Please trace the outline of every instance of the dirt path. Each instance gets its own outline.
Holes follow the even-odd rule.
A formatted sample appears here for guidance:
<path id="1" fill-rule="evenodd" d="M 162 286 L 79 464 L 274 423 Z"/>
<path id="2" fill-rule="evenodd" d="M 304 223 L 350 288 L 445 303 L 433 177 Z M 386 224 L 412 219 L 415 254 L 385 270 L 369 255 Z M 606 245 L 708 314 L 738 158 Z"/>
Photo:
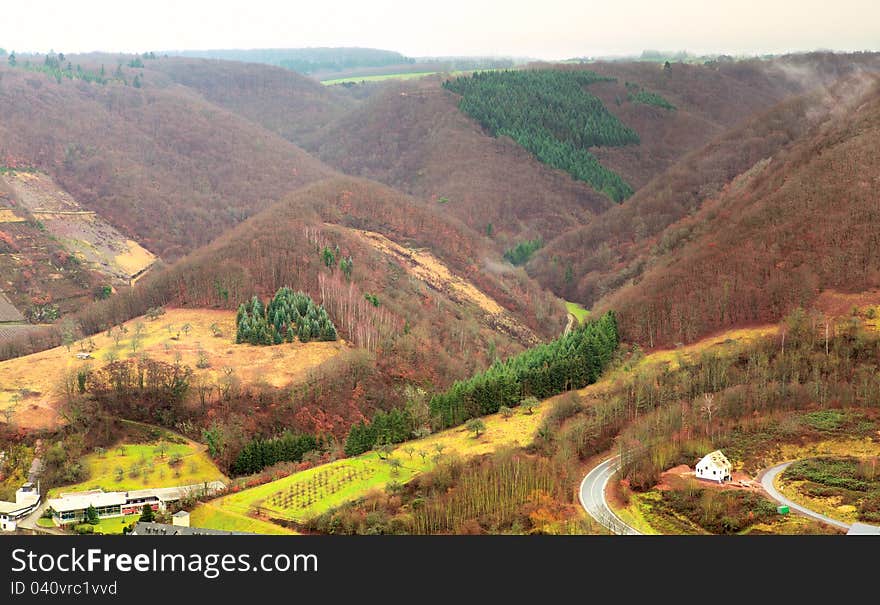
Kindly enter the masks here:
<path id="1" fill-rule="evenodd" d="M 568 312 L 568 319 L 567 324 L 564 330 L 563 335 L 564 336 L 569 334 L 573 326 L 576 319 L 574 315 Z"/>

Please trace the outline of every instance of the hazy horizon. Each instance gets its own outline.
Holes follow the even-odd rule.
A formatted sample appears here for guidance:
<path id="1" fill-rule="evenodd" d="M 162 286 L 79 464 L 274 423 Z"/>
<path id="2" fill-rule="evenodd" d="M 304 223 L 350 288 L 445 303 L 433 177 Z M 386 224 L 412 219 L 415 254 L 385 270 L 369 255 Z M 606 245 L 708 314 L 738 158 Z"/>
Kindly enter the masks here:
<path id="1" fill-rule="evenodd" d="M 394 0 L 375 0 L 369 3 L 341 0 L 333 4 L 282 3 L 275 0 L 252 0 L 244 13 L 240 4 L 226 0 L 185 3 L 157 0 L 141 10 L 126 9 L 109 0 L 83 0 L 78 3 L 48 3 L 51 9 L 39 18 L 0 23 L 0 46 L 8 51 L 45 53 L 50 50 L 68 53 L 125 52 L 322 47 L 363 47 L 393 50 L 411 57 L 438 56 L 507 56 L 554 60 L 584 56 L 627 56 L 640 54 L 645 49 L 702 54 L 760 55 L 819 50 L 851 51 L 880 49 L 880 4 L 870 0 L 842 0 L 831 5 L 821 0 L 774 2 L 748 0 L 708 5 L 702 0 L 671 0 L 663 4 L 641 0 L 620 0 L 612 5 L 592 1 L 548 0 L 538 7 L 513 5 L 497 0 L 478 2 L 451 0 L 441 6 L 421 6 Z"/>

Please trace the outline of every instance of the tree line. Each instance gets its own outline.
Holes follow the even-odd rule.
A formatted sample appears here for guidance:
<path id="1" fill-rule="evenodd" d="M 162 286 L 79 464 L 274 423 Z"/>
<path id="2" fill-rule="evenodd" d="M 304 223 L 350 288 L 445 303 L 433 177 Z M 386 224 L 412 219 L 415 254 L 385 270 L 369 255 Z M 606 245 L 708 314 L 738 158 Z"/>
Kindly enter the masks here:
<path id="1" fill-rule="evenodd" d="M 603 167 L 587 149 L 594 146 L 618 146 L 640 143 L 638 135 L 607 110 L 600 98 L 585 92 L 584 87 L 594 82 L 615 80 L 589 71 L 522 70 L 510 71 L 478 72 L 444 82 L 444 87 L 462 96 L 459 108 L 475 119 L 494 136 L 508 136 L 532 153 L 541 161 L 565 171 L 619 202 L 633 194 L 633 190 L 619 175 Z"/>
<path id="2" fill-rule="evenodd" d="M 256 438 L 246 444 L 239 452 L 230 469 L 233 474 L 240 475 L 256 473 L 267 467 L 280 462 L 300 462 L 307 452 L 317 450 L 320 446 L 318 439 L 311 435 L 305 434 L 296 434 L 286 431 L 281 435 L 270 439 Z"/>
<path id="3" fill-rule="evenodd" d="M 258 297 L 254 296 L 249 304 L 241 303 L 236 316 L 236 343 L 247 343 L 255 345 L 274 345 L 292 341 L 297 337 L 304 343 L 312 340 L 329 341 L 337 340 L 338 336 L 334 325 L 323 306 L 316 305 L 310 296 L 300 291 L 294 291 L 287 287 L 281 287 L 268 304 L 264 305 Z"/>
<path id="4" fill-rule="evenodd" d="M 430 410 L 444 428 L 460 424 L 471 418 L 498 412 L 502 406 L 514 407 L 525 397 L 531 396 L 543 399 L 567 390 L 582 388 L 596 381 L 610 361 L 619 344 L 618 324 L 614 312 L 610 310 L 597 320 L 589 321 L 580 327 L 549 343 L 537 346 L 502 362 L 498 361 L 487 369 L 466 380 L 455 382 L 446 392 L 433 395 L 430 404 Z"/>

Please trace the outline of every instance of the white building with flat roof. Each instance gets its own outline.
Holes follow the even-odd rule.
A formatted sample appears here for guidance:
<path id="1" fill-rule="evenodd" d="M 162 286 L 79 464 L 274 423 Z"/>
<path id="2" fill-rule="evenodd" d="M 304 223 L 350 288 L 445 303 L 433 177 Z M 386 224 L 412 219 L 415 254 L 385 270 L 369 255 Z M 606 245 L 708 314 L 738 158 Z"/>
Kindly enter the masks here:
<path id="1" fill-rule="evenodd" d="M 105 492 L 100 489 L 81 492 L 62 493 L 59 497 L 49 499 L 46 504 L 52 509 L 54 522 L 58 525 L 79 523 L 83 521 L 90 505 L 96 508 L 99 518 L 109 518 L 141 513 L 144 506 L 149 506 L 156 512 L 164 512 L 169 506 L 191 495 L 197 496 L 214 493 L 225 488 L 225 484 L 221 480 L 207 483 L 163 488 L 151 488 L 121 492 Z"/>
<path id="2" fill-rule="evenodd" d="M 33 511 L 39 503 L 40 497 L 38 488 L 32 483 L 26 483 L 16 491 L 16 498 L 15 502 L 0 501 L 0 530 L 11 532 L 16 530 L 18 521 Z"/>

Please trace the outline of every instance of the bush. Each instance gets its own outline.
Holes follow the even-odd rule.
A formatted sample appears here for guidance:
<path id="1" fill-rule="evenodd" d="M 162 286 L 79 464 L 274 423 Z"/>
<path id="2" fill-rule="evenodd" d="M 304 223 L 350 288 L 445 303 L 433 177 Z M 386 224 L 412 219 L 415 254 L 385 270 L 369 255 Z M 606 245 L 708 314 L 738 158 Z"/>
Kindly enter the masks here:
<path id="1" fill-rule="evenodd" d="M 74 532 L 79 535 L 94 534 L 95 529 L 93 525 L 87 524 L 78 524 L 73 527 Z"/>

